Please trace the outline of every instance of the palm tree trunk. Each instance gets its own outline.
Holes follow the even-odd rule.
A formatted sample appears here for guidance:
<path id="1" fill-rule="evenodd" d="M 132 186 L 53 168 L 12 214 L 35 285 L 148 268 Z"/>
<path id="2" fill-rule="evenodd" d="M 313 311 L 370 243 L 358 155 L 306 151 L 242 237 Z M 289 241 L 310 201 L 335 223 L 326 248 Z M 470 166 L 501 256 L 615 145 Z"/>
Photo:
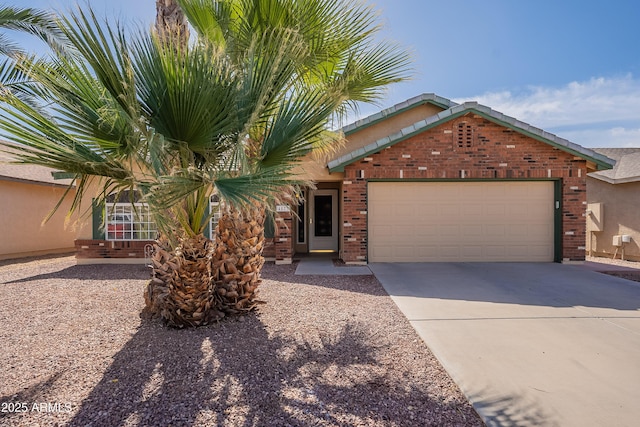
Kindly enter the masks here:
<path id="1" fill-rule="evenodd" d="M 181 243 L 175 250 L 171 250 L 166 244 L 158 243 L 155 247 L 155 252 L 152 258 L 153 277 L 145 290 L 146 311 L 152 315 L 159 315 L 170 326 L 181 328 L 187 326 L 201 326 L 222 318 L 224 314 L 216 308 L 212 287 L 212 279 L 211 268 L 214 245 L 212 241 L 201 235 L 195 237 L 182 239 Z"/>
<path id="2" fill-rule="evenodd" d="M 200 326 L 220 320 L 226 316 L 244 314 L 252 310 L 261 302 L 256 299 L 258 286 L 261 282 L 260 274 L 264 261 L 263 257 L 265 208 L 260 205 L 241 210 L 230 208 L 223 212 L 217 226 L 215 243 L 202 235 L 191 238 L 184 238 L 176 249 L 172 250 L 166 242 L 157 242 L 152 260 L 153 277 L 144 292 L 146 312 L 153 316 L 159 316 L 170 326 L 181 328 L 188 326 Z"/>
<path id="3" fill-rule="evenodd" d="M 182 10 L 175 0 L 156 0 L 156 30 L 158 34 L 162 39 L 166 40 L 177 36 L 179 41 L 179 46 L 186 46 L 189 36 L 189 32 L 186 19 Z"/>
<path id="4" fill-rule="evenodd" d="M 216 301 L 216 307 L 227 315 L 245 313 L 253 309 L 260 302 L 255 299 L 257 289 L 261 281 L 260 274 L 264 261 L 263 257 L 265 208 L 257 205 L 241 210 L 232 207 L 223 212 L 217 226 L 215 250 L 212 261 L 213 291 Z"/>

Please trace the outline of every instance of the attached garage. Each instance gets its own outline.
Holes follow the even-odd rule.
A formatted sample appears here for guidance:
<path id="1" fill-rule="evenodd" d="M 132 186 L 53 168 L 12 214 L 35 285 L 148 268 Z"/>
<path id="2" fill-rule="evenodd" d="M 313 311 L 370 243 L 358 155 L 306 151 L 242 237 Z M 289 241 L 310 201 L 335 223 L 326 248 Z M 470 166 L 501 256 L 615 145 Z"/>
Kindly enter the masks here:
<path id="1" fill-rule="evenodd" d="M 555 214 L 554 181 L 489 181 L 451 182 L 368 182 L 368 242 L 370 262 L 497 262 L 502 261 L 553 262 L 555 242 Z"/>
<path id="2" fill-rule="evenodd" d="M 330 174 L 342 174 L 341 203 L 340 256 L 346 263 L 391 262 L 571 262 L 585 260 L 586 177 L 589 172 L 612 168 L 612 160 L 595 152 L 474 102 L 457 105 L 434 95 L 425 94 L 361 120 L 343 129 L 352 150 L 327 163 Z M 417 121 L 412 112 L 425 102 L 441 108 L 440 112 Z"/>

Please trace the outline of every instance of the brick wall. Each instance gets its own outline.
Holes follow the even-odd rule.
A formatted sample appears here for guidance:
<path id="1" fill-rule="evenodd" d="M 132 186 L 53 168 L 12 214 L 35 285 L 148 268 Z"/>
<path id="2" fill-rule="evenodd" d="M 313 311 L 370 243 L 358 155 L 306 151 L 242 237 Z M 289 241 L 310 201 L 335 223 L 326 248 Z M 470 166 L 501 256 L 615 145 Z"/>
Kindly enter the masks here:
<path id="1" fill-rule="evenodd" d="M 120 259 L 127 258 L 144 258 L 144 249 L 147 244 L 153 245 L 155 241 L 118 241 L 96 240 L 75 240 L 76 258 L 81 259 L 114 258 Z"/>
<path id="2" fill-rule="evenodd" d="M 76 258 L 81 259 L 114 258 L 144 258 L 144 249 L 147 244 L 153 245 L 155 241 L 117 241 L 95 240 L 75 240 Z M 275 259 L 275 238 L 265 238 L 265 243 L 263 253 L 264 258 Z"/>
<path id="3" fill-rule="evenodd" d="M 273 238 L 265 238 L 263 252 L 263 257 L 267 259 L 275 259 L 275 239 Z"/>
<path id="4" fill-rule="evenodd" d="M 343 186 L 344 233 L 343 242 L 343 261 L 348 262 L 364 262 L 367 256 L 367 180 L 372 179 L 515 179 L 560 178 L 562 183 L 562 258 L 570 260 L 584 260 L 585 254 L 586 161 L 539 141 L 489 121 L 473 113 L 461 117 L 442 124 L 345 167 Z"/>
<path id="5" fill-rule="evenodd" d="M 291 264 L 292 262 L 293 249 L 292 230 L 292 216 L 291 212 L 279 212 L 275 219 L 276 231 L 274 239 L 275 257 L 275 264 Z"/>

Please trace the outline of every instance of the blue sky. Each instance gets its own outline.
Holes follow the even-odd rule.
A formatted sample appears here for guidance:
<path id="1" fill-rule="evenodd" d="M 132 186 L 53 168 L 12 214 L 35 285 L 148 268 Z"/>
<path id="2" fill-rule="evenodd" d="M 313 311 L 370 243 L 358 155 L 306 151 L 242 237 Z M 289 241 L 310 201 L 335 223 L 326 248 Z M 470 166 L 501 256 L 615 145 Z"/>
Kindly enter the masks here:
<path id="1" fill-rule="evenodd" d="M 380 19 L 384 26 L 383 36 L 399 43 L 413 52 L 415 75 L 411 81 L 391 87 L 385 100 L 378 106 L 362 106 L 361 115 L 365 116 L 422 93 L 432 92 L 458 102 L 473 100 L 587 147 L 640 147 L 640 24 L 640 1 L 612 0 L 605 2 L 566 0 L 369 0 L 380 13 Z M 155 0 L 88 0 L 98 15 L 109 15 L 149 25 L 154 21 Z M 74 0 L 7 0 L 10 4 L 63 10 L 74 4 Z"/>

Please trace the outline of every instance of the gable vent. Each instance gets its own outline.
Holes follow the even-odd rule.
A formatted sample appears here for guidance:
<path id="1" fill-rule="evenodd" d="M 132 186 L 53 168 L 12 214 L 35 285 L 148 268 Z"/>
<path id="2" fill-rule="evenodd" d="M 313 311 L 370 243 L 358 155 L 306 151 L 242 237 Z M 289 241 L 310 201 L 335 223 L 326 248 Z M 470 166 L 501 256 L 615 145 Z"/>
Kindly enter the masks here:
<path id="1" fill-rule="evenodd" d="M 471 148 L 473 141 L 473 130 L 471 125 L 465 122 L 457 123 L 457 128 L 455 134 L 458 148 Z"/>

